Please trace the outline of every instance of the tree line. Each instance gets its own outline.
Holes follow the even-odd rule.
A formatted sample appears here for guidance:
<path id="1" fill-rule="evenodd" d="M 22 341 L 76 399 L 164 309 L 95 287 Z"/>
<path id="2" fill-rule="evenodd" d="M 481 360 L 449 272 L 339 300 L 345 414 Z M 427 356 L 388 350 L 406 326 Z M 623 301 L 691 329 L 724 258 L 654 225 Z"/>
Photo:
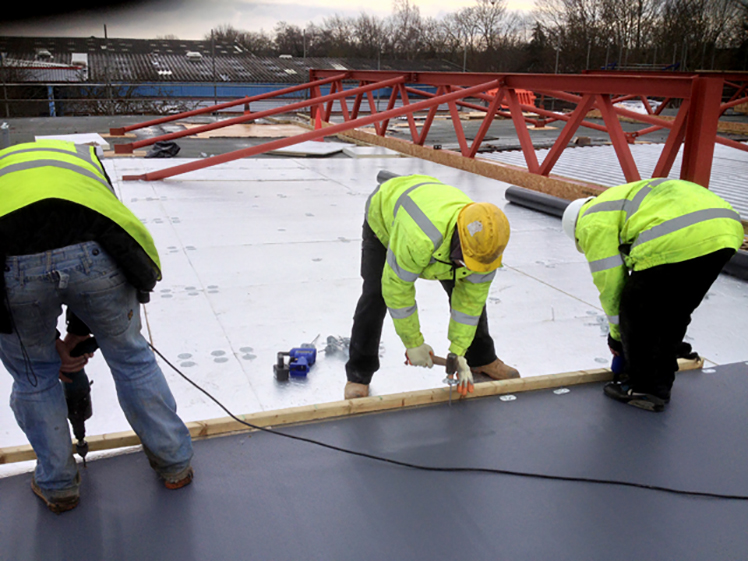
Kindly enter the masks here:
<path id="1" fill-rule="evenodd" d="M 224 24 L 208 32 L 205 38 L 235 44 L 256 56 L 326 57 L 413 60 L 438 59 L 452 62 L 456 69 L 485 72 L 551 72 L 573 73 L 595 68 L 701 70 L 748 70 L 748 0 L 536 0 L 536 8 L 530 13 L 508 10 L 506 0 L 475 0 L 475 4 L 447 14 L 441 19 L 422 17 L 419 8 L 407 0 L 394 0 L 391 15 L 382 18 L 362 13 L 358 17 L 329 16 L 319 25 L 310 23 L 303 27 L 279 21 L 271 32 L 242 30 Z"/>

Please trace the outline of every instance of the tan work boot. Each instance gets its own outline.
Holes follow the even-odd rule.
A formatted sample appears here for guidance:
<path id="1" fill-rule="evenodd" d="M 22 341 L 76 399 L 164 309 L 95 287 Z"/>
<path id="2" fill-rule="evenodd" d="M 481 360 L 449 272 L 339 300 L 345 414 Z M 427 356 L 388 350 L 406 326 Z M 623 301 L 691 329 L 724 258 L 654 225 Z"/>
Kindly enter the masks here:
<path id="1" fill-rule="evenodd" d="M 517 378 L 521 377 L 517 369 L 507 365 L 497 358 L 495 361 L 483 366 L 471 368 L 471 371 L 475 374 L 483 374 L 495 380 L 503 380 Z"/>
<path id="2" fill-rule="evenodd" d="M 352 399 L 366 397 L 369 395 L 369 386 L 365 384 L 356 383 L 348 381 L 345 386 L 344 395 L 345 399 Z"/>

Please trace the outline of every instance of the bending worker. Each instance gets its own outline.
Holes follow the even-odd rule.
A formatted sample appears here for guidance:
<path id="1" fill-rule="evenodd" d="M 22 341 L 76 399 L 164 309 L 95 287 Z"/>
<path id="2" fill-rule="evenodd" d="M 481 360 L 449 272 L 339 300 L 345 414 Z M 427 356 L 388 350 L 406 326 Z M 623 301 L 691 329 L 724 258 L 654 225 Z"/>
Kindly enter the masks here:
<path id="1" fill-rule="evenodd" d="M 30 486 L 54 513 L 69 510 L 78 505 L 80 477 L 73 457 L 65 397 L 57 374 L 70 362 L 69 351 L 88 336 L 85 332 L 70 333 L 60 342 L 56 328 L 63 304 L 93 332 L 113 376 L 121 408 L 140 440 L 153 468 L 171 490 L 191 482 L 192 443 L 188 429 L 176 413 L 176 403 L 151 350 L 141 333 L 140 306 L 161 276 L 159 258 L 151 236 L 141 222 L 116 197 L 108 177 L 93 148 L 62 141 L 47 140 L 13 146 L 0 151 L 0 260 L 5 266 L 0 280 L 0 358 L 14 380 L 10 403 L 18 423 L 36 453 L 37 462 Z"/>
<path id="2" fill-rule="evenodd" d="M 727 202 L 705 188 L 687 181 L 660 178 L 634 182 L 608 189 L 596 198 L 579 199 L 570 203 L 563 214 L 562 223 L 564 232 L 575 240 L 577 249 L 585 254 L 610 326 L 608 341 L 612 353 L 622 358 L 623 372 L 604 387 L 605 396 L 650 411 L 662 411 L 669 401 L 676 371 L 679 348 L 691 346 L 682 343 L 693 313 L 724 266 L 743 242 L 744 233 L 739 216 Z"/>
<path id="3" fill-rule="evenodd" d="M 509 238 L 509 223 L 503 212 L 491 203 L 474 203 L 461 191 L 429 176 L 413 175 L 393 178 L 381 184 L 368 199 L 363 230 L 361 273 L 363 280 L 363 290 L 355 311 L 350 344 L 350 357 L 346 365 L 347 383 L 345 389 L 345 399 L 368 396 L 370 380 L 379 367 L 379 346 L 384 318 L 388 309 L 396 330 L 406 348 L 407 359 L 411 365 L 432 368 L 433 349 L 424 340 L 420 327 L 415 297 L 415 280 L 421 278 L 440 281 L 450 298 L 451 312 L 448 334 L 451 352 L 458 356 L 458 389 L 463 395 L 472 389 L 473 378 L 471 369 L 498 380 L 519 377 L 518 372 L 497 358 L 488 327 L 485 305 L 490 286 Z"/>

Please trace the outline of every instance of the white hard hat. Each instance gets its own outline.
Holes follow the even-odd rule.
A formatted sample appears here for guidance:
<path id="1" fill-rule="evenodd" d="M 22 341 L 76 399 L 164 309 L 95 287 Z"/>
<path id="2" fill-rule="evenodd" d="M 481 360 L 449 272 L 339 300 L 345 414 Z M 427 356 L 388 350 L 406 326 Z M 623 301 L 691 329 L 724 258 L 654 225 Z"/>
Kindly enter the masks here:
<path id="1" fill-rule="evenodd" d="M 564 211 L 562 218 L 562 228 L 565 234 L 575 242 L 576 247 L 579 252 L 583 252 L 577 242 L 575 231 L 576 231 L 576 225 L 579 213 L 584 204 L 593 199 L 594 197 L 575 199 L 574 201 L 570 202 Z"/>

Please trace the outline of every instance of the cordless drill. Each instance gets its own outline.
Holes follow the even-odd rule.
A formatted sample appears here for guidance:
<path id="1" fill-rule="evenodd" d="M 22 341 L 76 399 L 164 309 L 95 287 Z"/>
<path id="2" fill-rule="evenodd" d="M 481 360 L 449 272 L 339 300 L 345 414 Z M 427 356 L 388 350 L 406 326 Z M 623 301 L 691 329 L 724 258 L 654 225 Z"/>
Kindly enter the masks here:
<path id="1" fill-rule="evenodd" d="M 63 374 L 72 381 L 63 383 L 63 388 L 68 410 L 68 417 L 73 429 L 74 435 L 77 440 L 76 451 L 82 459 L 84 467 L 86 467 L 86 456 L 88 452 L 88 444 L 85 440 L 85 421 L 92 416 L 92 404 L 90 394 L 90 387 L 92 383 L 88 378 L 83 368 L 76 372 Z M 70 357 L 77 357 L 94 352 L 99 347 L 95 338 L 91 337 L 77 344 L 70 353 Z"/>

